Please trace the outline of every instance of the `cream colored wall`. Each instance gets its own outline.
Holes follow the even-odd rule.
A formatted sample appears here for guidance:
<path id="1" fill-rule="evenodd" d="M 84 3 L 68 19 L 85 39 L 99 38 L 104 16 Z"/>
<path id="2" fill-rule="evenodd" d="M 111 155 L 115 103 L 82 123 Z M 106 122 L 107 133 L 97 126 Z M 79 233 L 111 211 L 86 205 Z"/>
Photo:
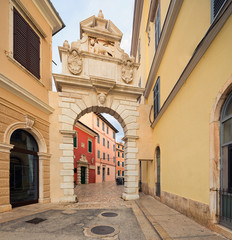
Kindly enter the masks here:
<path id="1" fill-rule="evenodd" d="M 157 77 L 160 76 L 160 106 L 162 106 L 181 74 L 191 57 L 196 47 L 201 40 L 204 36 L 206 32 L 210 25 L 210 1 L 203 1 L 198 0 L 194 1 L 184 1 L 181 8 L 166 49 L 161 63 L 158 72 L 156 77 L 155 75 L 154 83 L 152 89 L 154 87 Z M 150 93 L 148 100 L 149 104 L 152 104 L 153 100 L 153 95 Z M 162 4 L 161 7 L 162 10 Z"/>
<path id="2" fill-rule="evenodd" d="M 63 165 L 60 161 L 60 156 L 62 156 L 62 150 L 60 150 L 60 143 L 64 142 L 63 141 L 63 138 L 59 131 L 60 127 L 58 126 L 62 123 L 59 123 L 58 118 L 59 120 L 59 114 L 61 114 L 61 108 L 58 108 L 58 101 L 59 97 L 57 92 L 49 92 L 49 103 L 55 110 L 51 116 L 50 114 L 50 127 L 49 131 L 50 143 L 50 151 L 51 155 L 50 166 L 51 194 L 51 201 L 54 202 L 59 202 L 62 197 L 63 197 L 64 193 L 63 194 L 64 189 L 61 189 L 60 185 L 63 181 L 59 171 L 63 170 Z"/>
<path id="3" fill-rule="evenodd" d="M 159 145 L 161 153 L 161 190 L 207 204 L 209 204 L 209 163 L 210 155 L 209 148 L 210 136 L 209 132 L 210 114 L 212 110 L 215 99 L 219 91 L 227 80 L 232 77 L 232 72 L 230 63 L 232 48 L 231 42 L 232 34 L 232 17 L 230 17 L 192 73 L 164 114 L 155 127 L 152 140 L 154 145 Z M 154 166 L 147 169 L 148 175 L 147 180 L 150 188 L 154 187 Z M 164 78 L 161 78 L 161 85 L 163 84 Z"/>
<path id="4" fill-rule="evenodd" d="M 29 74 L 24 72 L 21 68 L 8 59 L 6 55 L 10 50 L 9 43 L 11 41 L 10 36 L 10 29 L 9 25 L 10 21 L 9 16 L 9 0 L 2 0 L 1 3 L 0 26 L 1 30 L 0 51 L 0 60 L 1 64 L 0 68 L 0 72 L 12 80 L 43 101 L 48 103 L 48 90 L 51 90 L 52 83 L 51 80 L 52 50 L 51 46 L 52 40 L 52 31 L 50 27 L 32 1 L 23 0 L 21 1 L 25 7 L 31 14 L 36 21 L 48 36 L 45 39 L 40 36 L 41 44 L 41 79 L 40 81 L 36 79 Z M 22 107 L 17 101 L 15 101 L 15 104 Z"/>

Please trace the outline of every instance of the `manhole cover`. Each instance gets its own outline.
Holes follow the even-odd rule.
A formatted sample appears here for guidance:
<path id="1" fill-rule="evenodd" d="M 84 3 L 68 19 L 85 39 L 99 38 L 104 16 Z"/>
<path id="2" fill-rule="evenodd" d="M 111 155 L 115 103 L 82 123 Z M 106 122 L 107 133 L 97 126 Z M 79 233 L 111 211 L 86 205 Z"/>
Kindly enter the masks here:
<path id="1" fill-rule="evenodd" d="M 115 230 L 114 228 L 109 226 L 104 226 L 105 225 L 101 226 L 97 226 L 92 228 L 91 231 L 93 233 L 99 235 L 105 235 L 113 233 Z"/>
<path id="2" fill-rule="evenodd" d="M 118 216 L 118 214 L 113 212 L 105 212 L 101 214 L 102 216 L 107 217 L 114 217 Z"/>
<path id="3" fill-rule="evenodd" d="M 27 223 L 38 224 L 48 219 L 36 218 L 34 218 L 28 221 L 26 221 Z"/>

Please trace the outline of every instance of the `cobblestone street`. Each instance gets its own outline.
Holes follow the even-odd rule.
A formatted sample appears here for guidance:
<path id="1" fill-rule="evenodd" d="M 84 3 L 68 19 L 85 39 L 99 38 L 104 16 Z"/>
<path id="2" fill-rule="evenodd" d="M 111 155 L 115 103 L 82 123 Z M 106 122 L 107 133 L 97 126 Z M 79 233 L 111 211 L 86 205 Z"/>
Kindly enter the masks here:
<path id="1" fill-rule="evenodd" d="M 116 185 L 115 181 L 111 182 L 107 182 L 90 184 L 86 185 L 87 184 L 77 185 L 75 188 L 75 194 L 77 195 L 78 203 L 77 202 L 78 207 L 82 208 L 91 207 L 95 207 L 99 208 L 104 207 L 114 207 L 125 206 L 126 202 L 121 198 L 123 191 L 124 186 L 122 185 Z"/>

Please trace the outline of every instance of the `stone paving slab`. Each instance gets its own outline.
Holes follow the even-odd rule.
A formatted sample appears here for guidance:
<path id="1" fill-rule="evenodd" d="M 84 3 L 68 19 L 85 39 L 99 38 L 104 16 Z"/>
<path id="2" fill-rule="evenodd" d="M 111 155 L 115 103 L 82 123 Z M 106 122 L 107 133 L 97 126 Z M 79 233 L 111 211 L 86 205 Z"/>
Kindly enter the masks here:
<path id="1" fill-rule="evenodd" d="M 169 239 L 192 240 L 190 239 L 197 240 L 225 240 L 226 238 L 206 228 L 199 224 L 182 214 L 168 207 L 152 197 L 148 195 L 141 194 L 140 199 L 136 201 L 141 209 L 147 217 L 151 223 L 156 229 L 162 240 L 163 239 Z"/>
<path id="2" fill-rule="evenodd" d="M 136 240 L 145 240 L 143 233 L 131 208 L 125 208 L 121 209 L 87 209 L 83 210 L 77 209 L 53 210 L 49 210 L 41 213 L 35 214 L 0 224 L 0 240 L 17 239 L 19 240 L 24 239 L 50 239 L 70 239 L 68 240 L 77 239 L 99 239 L 99 236 L 94 234 L 90 235 L 84 230 L 90 230 L 91 227 L 102 225 L 114 227 L 117 230 L 114 236 L 105 238 L 101 236 L 101 239 Z M 100 214 L 105 212 L 113 212 L 119 215 L 116 217 L 104 217 Z M 27 221 L 34 219 L 35 218 L 47 219 L 46 220 L 37 224 L 28 223 Z"/>

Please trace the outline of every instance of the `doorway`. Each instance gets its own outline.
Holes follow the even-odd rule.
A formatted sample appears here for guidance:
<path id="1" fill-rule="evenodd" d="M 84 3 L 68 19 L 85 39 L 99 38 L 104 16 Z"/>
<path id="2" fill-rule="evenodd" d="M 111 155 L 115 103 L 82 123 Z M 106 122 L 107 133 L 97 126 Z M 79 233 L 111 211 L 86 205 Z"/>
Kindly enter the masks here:
<path id="1" fill-rule="evenodd" d="M 86 177 L 86 167 L 81 167 L 81 184 L 86 184 L 86 179 L 85 181 Z"/>
<path id="2" fill-rule="evenodd" d="M 11 150 L 10 157 L 10 202 L 13 208 L 14 207 L 20 206 L 39 202 L 38 201 L 39 170 L 38 163 L 38 146 L 35 140 L 32 135 L 27 132 L 23 130 L 19 129 L 19 130 L 14 131 L 11 137 L 10 142 L 15 147 Z"/>
<path id="3" fill-rule="evenodd" d="M 102 170 L 102 180 L 104 183 L 105 179 L 105 167 L 103 167 Z"/>
<path id="4" fill-rule="evenodd" d="M 160 197 L 160 148 L 158 147 L 156 151 L 156 155 L 157 171 L 157 175 L 156 190 L 156 196 Z"/>

